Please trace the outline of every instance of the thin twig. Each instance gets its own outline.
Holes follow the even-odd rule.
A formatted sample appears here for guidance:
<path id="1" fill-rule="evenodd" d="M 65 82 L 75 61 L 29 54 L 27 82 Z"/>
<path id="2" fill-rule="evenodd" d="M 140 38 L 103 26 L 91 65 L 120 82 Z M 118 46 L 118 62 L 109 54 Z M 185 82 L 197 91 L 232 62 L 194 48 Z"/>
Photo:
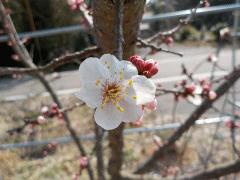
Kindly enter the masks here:
<path id="1" fill-rule="evenodd" d="M 137 46 L 143 48 L 141 47 L 147 48 L 145 47 L 150 48 L 152 48 L 150 49 L 158 52 L 159 51 L 172 54 L 182 57 L 183 57 L 183 54 L 179 52 L 176 52 L 161 48 L 162 47 L 158 47 L 152 44 L 148 43 L 148 42 L 143 40 L 139 38 L 138 37 L 137 42 L 140 44 L 137 44 Z"/>
<path id="2" fill-rule="evenodd" d="M 149 43 L 150 43 L 154 41 L 160 37 L 164 37 L 173 35 L 175 33 L 178 31 L 184 26 L 190 23 L 193 19 L 196 13 L 198 8 L 201 7 L 202 3 L 202 0 L 200 1 L 199 2 L 196 7 L 191 10 L 191 12 L 188 17 L 184 19 L 180 19 L 178 25 L 171 29 L 167 31 L 163 32 L 159 32 L 151 37 L 145 40 Z"/>

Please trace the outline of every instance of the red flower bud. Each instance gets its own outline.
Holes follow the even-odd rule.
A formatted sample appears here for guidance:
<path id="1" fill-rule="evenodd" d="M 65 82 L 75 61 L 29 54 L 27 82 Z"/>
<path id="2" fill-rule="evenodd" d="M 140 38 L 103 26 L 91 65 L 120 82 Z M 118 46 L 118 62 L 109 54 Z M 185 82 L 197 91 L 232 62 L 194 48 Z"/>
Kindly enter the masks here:
<path id="1" fill-rule="evenodd" d="M 88 165 L 88 158 L 85 156 L 81 157 L 80 156 L 79 163 L 81 168 L 83 169 L 87 167 Z"/>
<path id="2" fill-rule="evenodd" d="M 231 129 L 235 127 L 235 125 L 233 121 L 232 120 L 228 120 L 227 122 L 226 120 L 226 126 Z"/>
<path id="3" fill-rule="evenodd" d="M 164 43 L 168 46 L 171 46 L 172 45 L 174 41 L 172 37 L 170 36 L 169 36 L 164 39 Z"/>
<path id="4" fill-rule="evenodd" d="M 157 62 L 156 61 L 151 59 L 149 60 L 144 61 L 140 56 L 136 55 L 129 57 L 129 61 L 133 63 L 132 64 L 136 66 L 137 69 L 139 74 L 142 75 L 147 76 L 145 77 L 150 78 L 158 72 Z"/>
<path id="5" fill-rule="evenodd" d="M 154 67 L 157 63 L 157 62 L 151 59 L 150 60 L 146 60 L 144 66 L 145 70 L 149 70 Z"/>
<path id="6" fill-rule="evenodd" d="M 196 86 L 193 84 L 186 86 L 185 91 L 187 94 L 193 94 L 194 90 L 195 92 Z"/>
<path id="7" fill-rule="evenodd" d="M 150 77 L 151 77 L 158 73 L 158 68 L 156 66 L 152 68 L 151 69 L 149 72 Z"/>

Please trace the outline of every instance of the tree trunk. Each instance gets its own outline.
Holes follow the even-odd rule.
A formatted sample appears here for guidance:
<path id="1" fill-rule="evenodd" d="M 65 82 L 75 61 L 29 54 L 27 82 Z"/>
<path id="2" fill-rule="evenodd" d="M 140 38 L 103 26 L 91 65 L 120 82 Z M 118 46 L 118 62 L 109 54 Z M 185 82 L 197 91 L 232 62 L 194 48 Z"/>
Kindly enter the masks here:
<path id="1" fill-rule="evenodd" d="M 114 4 L 114 0 L 93 0 L 93 21 L 96 41 L 98 45 L 102 50 L 102 53 L 109 53 L 114 54 L 116 47 L 116 36 L 115 32 L 116 26 L 116 13 Z M 134 54 L 135 47 L 137 35 L 138 35 L 139 25 L 141 21 L 144 9 L 145 0 L 124 0 L 123 25 L 123 32 L 124 36 L 123 49 L 123 59 L 126 59 L 130 56 Z M 110 154 L 108 167 L 108 171 L 112 179 L 117 180 L 122 178 L 120 173 L 123 160 L 123 138 L 122 134 L 124 127 L 122 123 L 118 128 L 109 132 L 109 142 Z"/>

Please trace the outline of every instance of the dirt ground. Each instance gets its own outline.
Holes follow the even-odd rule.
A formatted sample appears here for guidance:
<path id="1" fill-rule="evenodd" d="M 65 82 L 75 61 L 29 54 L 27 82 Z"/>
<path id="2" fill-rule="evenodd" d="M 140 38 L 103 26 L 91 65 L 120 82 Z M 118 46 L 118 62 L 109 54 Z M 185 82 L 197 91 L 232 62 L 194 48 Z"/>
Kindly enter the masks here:
<path id="1" fill-rule="evenodd" d="M 223 124 L 217 124 L 213 125 L 206 125 L 193 128 L 165 154 L 159 160 L 157 166 L 152 169 L 147 175 L 147 179 L 173 179 L 174 176 L 179 176 L 185 174 L 195 173 L 205 169 L 214 167 L 232 160 L 232 149 L 229 129 Z M 37 146 L 31 148 L 4 150 L 0 150 L 0 179 L 9 180 L 26 180 L 67 179 L 74 179 L 74 175 L 79 172 L 79 155 L 76 146 L 72 143 L 62 145 L 58 144 L 53 147 L 49 145 Z M 0 113 L 0 144 L 23 142 L 31 140 L 41 140 L 63 136 L 68 136 L 68 132 L 64 126 L 64 123 L 56 118 L 50 119 L 44 124 L 35 128 L 27 127 L 22 133 L 10 135 L 5 131 L 23 124 L 23 120 L 29 117 L 37 117 L 40 112 L 41 106 L 52 104 L 48 98 L 42 98 L 36 97 L 27 100 L 10 103 L 5 103 L 1 104 Z M 131 171 L 141 162 L 153 153 L 159 147 L 154 141 L 158 136 L 163 142 L 173 131 L 167 129 L 166 131 L 146 133 L 136 133 L 125 136 L 124 163 L 122 171 L 126 176 L 130 176 Z M 79 107 L 69 113 L 72 125 L 79 134 L 89 134 L 93 133 L 93 122 L 90 109 L 86 107 Z M 160 115 L 155 112 L 147 112 L 142 127 L 151 127 L 169 122 L 171 118 L 168 114 Z M 96 170 L 96 159 L 94 155 L 94 141 L 84 141 L 83 144 L 90 156 L 91 163 Z M 73 96 L 63 96 L 62 101 L 65 108 L 78 101 Z M 104 159 L 107 166 L 108 152 L 108 142 L 104 141 Z M 79 178 L 82 180 L 87 179 L 87 173 L 83 170 Z M 237 145 L 240 146 L 239 130 L 237 130 Z M 179 122 L 185 118 L 178 114 L 176 118 Z M 127 124 L 126 128 L 133 127 Z"/>

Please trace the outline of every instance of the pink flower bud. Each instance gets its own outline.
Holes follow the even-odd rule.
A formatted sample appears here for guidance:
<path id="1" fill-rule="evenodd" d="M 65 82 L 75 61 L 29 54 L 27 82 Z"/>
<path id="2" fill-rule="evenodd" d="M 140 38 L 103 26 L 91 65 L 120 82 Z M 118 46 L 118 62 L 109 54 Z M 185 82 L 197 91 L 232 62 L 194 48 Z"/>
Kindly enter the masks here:
<path id="1" fill-rule="evenodd" d="M 72 5 L 75 4 L 75 0 L 67 0 L 68 5 Z"/>
<path id="2" fill-rule="evenodd" d="M 209 7 L 210 6 L 210 2 L 209 4 L 208 0 L 203 0 L 202 2 L 202 6 L 205 7 Z"/>
<path id="3" fill-rule="evenodd" d="M 225 121 L 227 122 L 225 123 L 228 128 L 231 129 L 235 127 L 234 122 L 231 120 L 227 120 L 229 121 Z"/>
<path id="4" fill-rule="evenodd" d="M 43 116 L 38 116 L 37 119 L 37 123 L 40 124 L 40 125 L 45 123 L 46 121 L 45 117 Z"/>
<path id="5" fill-rule="evenodd" d="M 47 106 L 43 106 L 41 109 L 41 114 L 46 117 L 49 115 L 49 107 Z"/>
<path id="6" fill-rule="evenodd" d="M 141 74 L 142 74 L 144 70 L 145 62 L 140 56 L 136 55 L 132 56 L 129 58 L 129 60 L 133 65 L 135 65 L 140 75 Z"/>
<path id="7" fill-rule="evenodd" d="M 136 127 L 141 127 L 142 126 L 143 118 L 143 114 L 139 119 L 131 123 L 131 125 L 135 126 Z"/>
<path id="8" fill-rule="evenodd" d="M 166 45 L 168 46 L 172 46 L 172 45 L 174 41 L 172 37 L 170 36 L 168 36 L 163 40 Z"/>
<path id="9" fill-rule="evenodd" d="M 204 93 L 208 93 L 210 91 L 211 87 L 212 86 L 208 83 L 204 83 L 202 86 Z"/>
<path id="10" fill-rule="evenodd" d="M 209 100 L 213 100 L 216 99 L 217 95 L 215 91 L 211 90 L 210 92 L 209 90 L 208 96 Z"/>
<path id="11" fill-rule="evenodd" d="M 235 123 L 235 127 L 240 128 L 240 121 L 238 121 Z"/>
<path id="12" fill-rule="evenodd" d="M 80 156 L 79 163 L 81 168 L 83 169 L 87 167 L 88 165 L 88 158 L 85 156 L 81 157 Z"/>
<path id="13" fill-rule="evenodd" d="M 210 62 L 217 62 L 218 58 L 213 54 L 212 54 L 208 56 L 207 60 Z"/>
<path id="14" fill-rule="evenodd" d="M 79 180 L 79 174 L 77 173 L 78 174 L 73 174 L 72 176 L 72 180 Z"/>
<path id="15" fill-rule="evenodd" d="M 15 54 L 14 53 L 11 57 L 12 59 L 16 61 L 20 61 L 20 59 L 19 55 Z"/>
<path id="16" fill-rule="evenodd" d="M 51 106 L 51 113 L 54 114 L 58 114 L 59 111 L 58 106 L 56 103 L 53 103 Z"/>
<path id="17" fill-rule="evenodd" d="M 44 150 L 43 153 L 44 156 L 47 156 L 48 155 L 48 151 L 46 150 Z"/>
<path id="18" fill-rule="evenodd" d="M 63 120 L 64 118 L 64 116 L 62 112 L 59 112 L 57 115 L 57 116 L 59 120 Z"/>
<path id="19" fill-rule="evenodd" d="M 219 33 L 221 38 L 224 39 L 229 38 L 231 36 L 231 32 L 229 28 L 227 27 L 224 28 L 219 31 Z"/>
<path id="20" fill-rule="evenodd" d="M 157 108 L 157 104 L 158 104 L 156 99 L 153 99 L 155 100 L 145 105 L 146 108 L 150 110 L 155 111 Z"/>

